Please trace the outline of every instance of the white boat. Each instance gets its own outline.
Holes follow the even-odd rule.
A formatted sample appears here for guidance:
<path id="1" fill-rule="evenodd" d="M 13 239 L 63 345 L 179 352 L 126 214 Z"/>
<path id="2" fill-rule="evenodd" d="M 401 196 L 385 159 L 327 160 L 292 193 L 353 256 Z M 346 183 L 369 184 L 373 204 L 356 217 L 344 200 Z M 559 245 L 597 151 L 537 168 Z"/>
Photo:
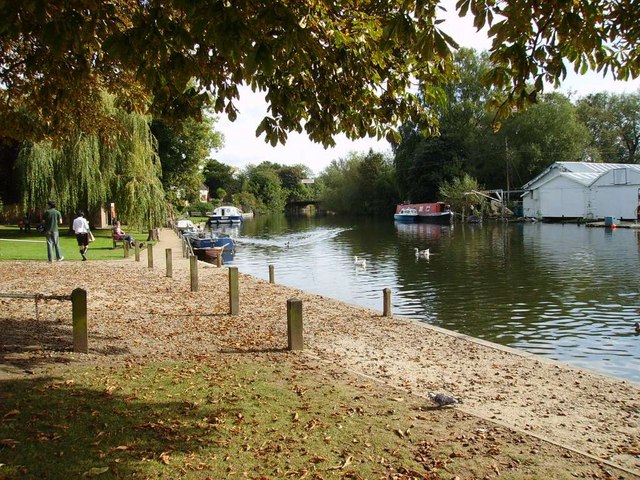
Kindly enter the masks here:
<path id="1" fill-rule="evenodd" d="M 243 215 L 242 211 L 238 208 L 234 206 L 221 206 L 214 209 L 213 214 L 210 216 L 208 221 L 210 225 L 219 224 L 228 224 L 241 223 L 243 220 Z"/>
<path id="2" fill-rule="evenodd" d="M 394 214 L 394 220 L 401 223 L 415 223 L 418 218 L 418 213 L 415 208 L 405 207 L 406 208 L 401 208 L 398 212 Z"/>
<path id="3" fill-rule="evenodd" d="M 188 232 L 194 232 L 196 231 L 196 227 L 192 222 L 191 220 L 187 220 L 181 219 L 183 220 L 178 220 L 176 224 L 176 229 L 181 232 L 183 233 Z"/>

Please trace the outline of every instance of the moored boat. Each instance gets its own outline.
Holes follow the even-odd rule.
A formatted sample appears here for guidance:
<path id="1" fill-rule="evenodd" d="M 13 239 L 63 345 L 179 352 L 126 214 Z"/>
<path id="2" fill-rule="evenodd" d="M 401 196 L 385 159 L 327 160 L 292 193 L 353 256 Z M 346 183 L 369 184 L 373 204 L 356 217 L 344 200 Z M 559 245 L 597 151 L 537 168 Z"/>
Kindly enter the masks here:
<path id="1" fill-rule="evenodd" d="M 241 223 L 243 220 L 243 215 L 242 211 L 238 208 L 234 206 L 221 206 L 214 209 L 213 214 L 210 216 L 208 221 L 210 225 L 217 224 L 232 224 Z"/>
<path id="2" fill-rule="evenodd" d="M 185 219 L 181 219 L 176 222 L 175 228 L 181 233 L 190 232 L 194 232 L 196 231 L 196 227 L 192 222 L 191 220 Z"/>
<path id="3" fill-rule="evenodd" d="M 223 246 L 229 250 L 235 249 L 235 241 L 229 235 L 209 235 L 202 233 L 196 235 L 192 235 L 188 237 L 193 249 L 203 249 Z"/>
<path id="4" fill-rule="evenodd" d="M 415 208 L 403 207 L 398 212 L 394 214 L 394 220 L 398 222 L 405 223 L 415 223 L 418 218 L 418 213 Z"/>
<path id="5" fill-rule="evenodd" d="M 236 245 L 234 240 L 230 236 L 222 234 L 223 235 L 206 234 L 202 232 L 196 234 L 188 235 L 188 239 L 194 254 L 201 260 L 213 261 L 216 257 L 226 254 L 233 256 Z"/>
<path id="6" fill-rule="evenodd" d="M 400 204 L 396 208 L 396 214 L 399 214 L 402 209 L 415 209 L 417 213 L 416 222 L 440 224 L 451 224 L 453 220 L 453 213 L 447 203 L 443 202 L 437 202 L 433 203 Z"/>

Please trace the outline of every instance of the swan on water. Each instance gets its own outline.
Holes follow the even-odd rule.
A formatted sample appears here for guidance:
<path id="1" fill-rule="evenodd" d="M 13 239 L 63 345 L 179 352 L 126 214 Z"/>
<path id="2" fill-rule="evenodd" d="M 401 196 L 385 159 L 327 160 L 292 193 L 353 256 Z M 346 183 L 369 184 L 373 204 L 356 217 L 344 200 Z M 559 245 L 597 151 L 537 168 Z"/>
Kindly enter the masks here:
<path id="1" fill-rule="evenodd" d="M 358 256 L 354 256 L 354 265 L 366 268 L 366 259 L 359 259 Z"/>
<path id="2" fill-rule="evenodd" d="M 428 248 L 425 250 L 419 250 L 418 248 L 414 248 L 415 253 L 416 257 L 422 257 L 429 258 L 431 254 L 430 255 L 430 251 Z"/>

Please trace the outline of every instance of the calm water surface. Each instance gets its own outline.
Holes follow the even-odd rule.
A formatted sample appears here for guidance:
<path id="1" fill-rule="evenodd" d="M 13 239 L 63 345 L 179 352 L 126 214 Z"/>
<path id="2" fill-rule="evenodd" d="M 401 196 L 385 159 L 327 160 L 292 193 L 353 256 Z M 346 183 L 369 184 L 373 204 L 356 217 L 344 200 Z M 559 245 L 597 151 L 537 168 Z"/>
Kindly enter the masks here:
<path id="1" fill-rule="evenodd" d="M 640 230 L 587 228 L 575 225 L 538 224 L 501 224 L 438 226 L 425 224 L 399 225 L 390 220 L 336 219 L 288 219 L 282 216 L 258 217 L 231 231 L 239 243 L 235 257 L 228 264 L 238 266 L 240 271 L 268 280 L 268 264 L 274 264 L 277 283 L 375 309 L 382 310 L 382 289 L 389 287 L 392 292 L 393 313 L 412 317 L 428 323 L 615 376 L 640 382 L 640 336 L 634 333 L 634 321 L 640 321 Z M 414 247 L 431 249 L 430 259 L 415 258 Z M 354 266 L 354 255 L 367 260 L 367 269 Z"/>

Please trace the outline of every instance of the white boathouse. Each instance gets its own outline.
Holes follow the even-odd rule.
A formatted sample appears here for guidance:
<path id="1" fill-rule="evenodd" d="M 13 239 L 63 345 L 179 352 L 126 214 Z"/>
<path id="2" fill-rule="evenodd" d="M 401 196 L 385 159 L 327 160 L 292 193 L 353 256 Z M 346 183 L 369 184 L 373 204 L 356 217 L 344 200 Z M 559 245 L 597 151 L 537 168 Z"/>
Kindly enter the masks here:
<path id="1" fill-rule="evenodd" d="M 555 162 L 523 187 L 523 216 L 543 220 L 582 219 L 593 220 L 609 217 L 622 220 L 635 221 L 640 217 L 640 165 L 585 162 Z"/>

